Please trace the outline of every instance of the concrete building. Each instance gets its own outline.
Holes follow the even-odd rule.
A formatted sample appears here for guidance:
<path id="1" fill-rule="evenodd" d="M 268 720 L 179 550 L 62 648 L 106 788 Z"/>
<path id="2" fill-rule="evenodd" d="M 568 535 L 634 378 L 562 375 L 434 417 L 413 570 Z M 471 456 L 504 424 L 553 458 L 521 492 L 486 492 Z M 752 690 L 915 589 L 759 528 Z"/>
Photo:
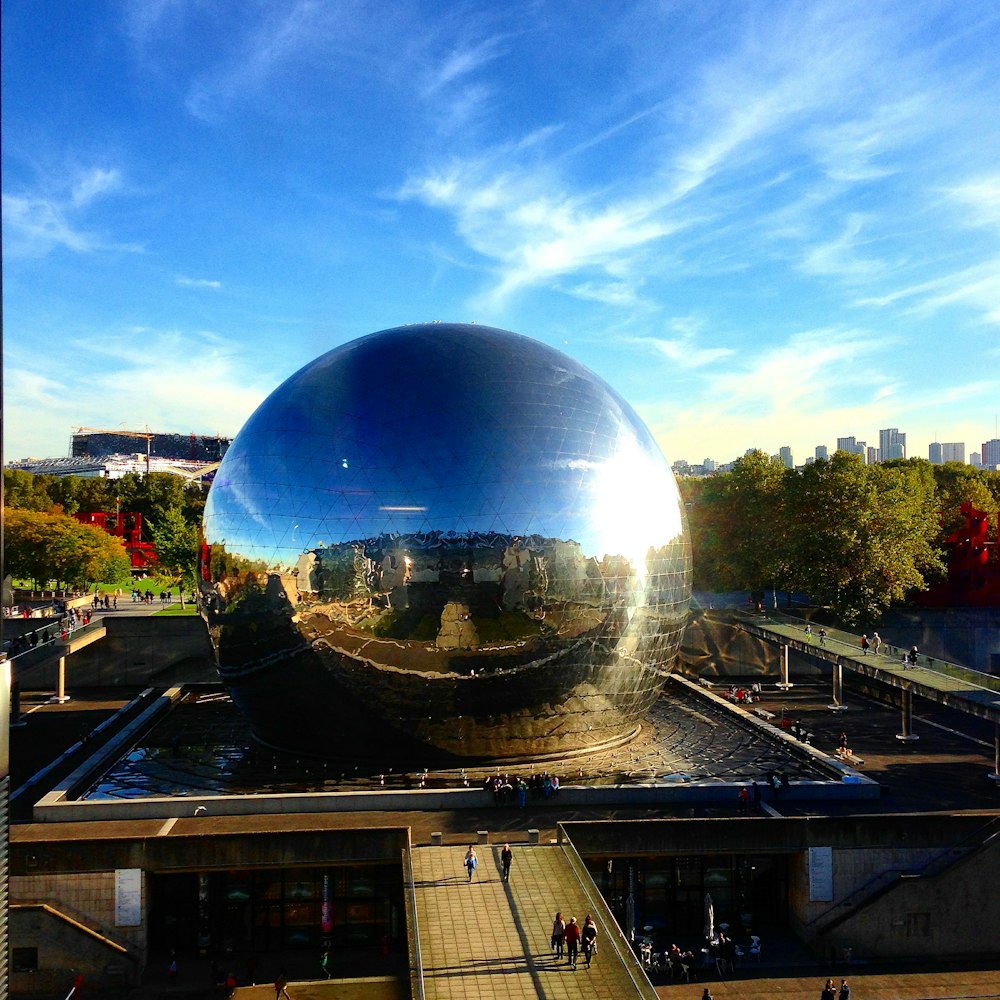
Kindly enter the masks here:
<path id="1" fill-rule="evenodd" d="M 928 459 L 931 464 L 939 465 L 944 463 L 942 443 L 937 442 L 933 442 L 929 445 L 928 454 Z"/>
<path id="2" fill-rule="evenodd" d="M 971 452 L 969 458 L 969 463 L 973 468 L 980 469 L 982 468 L 982 456 L 980 452 Z"/>
<path id="3" fill-rule="evenodd" d="M 879 449 L 869 445 L 866 450 L 866 464 L 870 465 L 879 464 L 881 458 L 881 454 Z"/>
<path id="4" fill-rule="evenodd" d="M 956 462 L 964 464 L 966 460 L 965 446 L 964 442 L 942 443 L 942 458 L 943 462 Z"/>
<path id="5" fill-rule="evenodd" d="M 896 428 L 880 429 L 879 436 L 880 461 L 890 461 L 894 459 L 906 459 L 906 434 L 901 432 Z"/>
<path id="6" fill-rule="evenodd" d="M 993 439 L 982 443 L 981 455 L 982 467 L 989 469 L 995 469 L 1000 468 L 1000 439 Z"/>
<path id="7" fill-rule="evenodd" d="M 828 447 L 825 445 L 817 445 L 815 449 L 815 460 L 827 460 L 829 456 L 828 451 Z"/>
<path id="8" fill-rule="evenodd" d="M 837 450 L 846 452 L 850 454 L 856 454 L 861 455 L 867 461 L 867 446 L 865 441 L 859 441 L 853 436 L 841 437 L 837 439 Z"/>
<path id="9" fill-rule="evenodd" d="M 782 465 L 787 469 L 794 469 L 794 461 L 791 447 L 786 445 L 779 448 L 779 459 Z"/>

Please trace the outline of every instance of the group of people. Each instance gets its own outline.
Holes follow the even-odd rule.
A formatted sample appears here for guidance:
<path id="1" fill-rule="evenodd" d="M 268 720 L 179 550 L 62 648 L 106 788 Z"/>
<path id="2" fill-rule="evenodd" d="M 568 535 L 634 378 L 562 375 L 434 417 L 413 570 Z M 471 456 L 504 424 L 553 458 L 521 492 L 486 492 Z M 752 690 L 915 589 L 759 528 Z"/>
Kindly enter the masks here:
<path id="1" fill-rule="evenodd" d="M 509 882 L 510 870 L 513 858 L 513 853 L 509 844 L 505 842 L 500 854 L 502 881 Z M 467 880 L 471 882 L 478 866 L 478 858 L 474 845 L 469 845 L 463 861 L 463 865 L 467 872 Z"/>
<path id="2" fill-rule="evenodd" d="M 760 701 L 761 688 L 759 684 L 755 682 L 748 688 L 739 687 L 736 685 L 731 685 L 726 695 L 728 699 L 735 704 L 750 704 Z"/>
<path id="3" fill-rule="evenodd" d="M 839 990 L 835 987 L 833 978 L 827 980 L 821 994 L 821 1000 L 850 1000 L 851 992 L 850 986 L 845 979 L 841 979 Z"/>
<path id="4" fill-rule="evenodd" d="M 516 801 L 520 808 L 524 808 L 530 795 L 532 799 L 548 799 L 559 796 L 559 777 L 553 774 L 535 772 L 527 778 L 500 774 L 485 777 L 483 783 L 484 790 L 492 792 L 495 805 L 509 805 Z"/>
<path id="5" fill-rule="evenodd" d="M 586 968 L 590 968 L 593 957 L 597 950 L 598 931 L 592 915 L 588 913 L 581 927 L 575 917 L 570 917 L 568 921 L 564 921 L 561 912 L 557 912 L 554 919 L 551 937 L 551 945 L 555 958 L 560 959 L 565 955 L 568 965 L 575 969 L 577 965 L 578 953 L 582 950 Z"/>

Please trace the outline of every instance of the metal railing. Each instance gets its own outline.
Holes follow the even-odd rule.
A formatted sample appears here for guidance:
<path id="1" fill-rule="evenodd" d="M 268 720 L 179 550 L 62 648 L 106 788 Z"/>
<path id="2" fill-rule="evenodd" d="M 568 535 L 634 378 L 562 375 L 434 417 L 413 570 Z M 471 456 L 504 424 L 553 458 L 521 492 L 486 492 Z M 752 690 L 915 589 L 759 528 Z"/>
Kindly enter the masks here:
<path id="1" fill-rule="evenodd" d="M 566 833 L 565 829 L 559 824 L 559 842 L 588 900 L 592 914 L 599 914 L 606 931 L 605 939 L 616 952 L 627 974 L 635 987 L 636 995 L 646 1000 L 658 1000 L 658 995 L 652 985 L 643 967 L 620 928 L 612 912 L 597 888 L 582 859 Z"/>
<path id="2" fill-rule="evenodd" d="M 409 926 L 408 941 L 410 988 L 411 1000 L 425 1000 L 425 993 L 416 903 L 416 897 L 410 845 L 402 847 L 402 861 L 404 880 L 404 892 L 406 900 L 407 920 Z"/>

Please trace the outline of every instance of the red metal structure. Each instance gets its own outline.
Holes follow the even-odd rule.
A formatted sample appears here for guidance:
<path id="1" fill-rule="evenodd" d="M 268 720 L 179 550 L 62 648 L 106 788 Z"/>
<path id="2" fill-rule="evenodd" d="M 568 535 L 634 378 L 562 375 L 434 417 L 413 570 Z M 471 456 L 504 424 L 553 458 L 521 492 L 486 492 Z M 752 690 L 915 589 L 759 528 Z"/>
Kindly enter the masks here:
<path id="1" fill-rule="evenodd" d="M 920 603 L 925 606 L 938 607 L 955 606 L 1000 607 L 1000 541 L 989 539 L 989 514 L 964 501 L 959 508 L 966 523 L 944 540 L 948 548 L 947 563 L 947 581 L 933 585 L 921 596 Z"/>
<path id="2" fill-rule="evenodd" d="M 78 513 L 73 516 L 81 523 L 95 526 L 114 536 L 121 538 L 129 556 L 132 576 L 142 576 L 153 570 L 157 561 L 154 545 L 142 539 L 142 514 L 138 512 L 99 512 Z"/>

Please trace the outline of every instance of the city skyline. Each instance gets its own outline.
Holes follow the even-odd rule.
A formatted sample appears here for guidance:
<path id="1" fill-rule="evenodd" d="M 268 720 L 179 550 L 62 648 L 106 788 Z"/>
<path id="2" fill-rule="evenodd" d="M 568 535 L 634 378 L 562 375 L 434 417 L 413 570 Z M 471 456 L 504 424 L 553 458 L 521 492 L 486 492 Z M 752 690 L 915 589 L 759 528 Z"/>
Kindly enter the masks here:
<path id="1" fill-rule="evenodd" d="M 920 3 L 609 3 L 586 9 L 543 3 L 510 9 L 476 1 L 460 8 L 311 2 L 217 8 L 183 0 L 130 5 L 10 2 L 3 6 L 4 459 L 62 456 L 78 426 L 233 435 L 271 390 L 318 355 L 371 331 L 427 320 L 470 321 L 513 330 L 550 344 L 592 369 L 637 409 L 671 460 L 709 455 L 726 462 L 751 447 L 790 448 L 799 461 L 843 434 L 877 447 L 879 429 L 897 426 L 907 434 L 907 454 L 924 457 L 934 439 L 975 449 L 997 435 L 1000 357 L 1000 131 L 986 127 L 1000 105 L 1000 9 L 984 0 Z"/>

